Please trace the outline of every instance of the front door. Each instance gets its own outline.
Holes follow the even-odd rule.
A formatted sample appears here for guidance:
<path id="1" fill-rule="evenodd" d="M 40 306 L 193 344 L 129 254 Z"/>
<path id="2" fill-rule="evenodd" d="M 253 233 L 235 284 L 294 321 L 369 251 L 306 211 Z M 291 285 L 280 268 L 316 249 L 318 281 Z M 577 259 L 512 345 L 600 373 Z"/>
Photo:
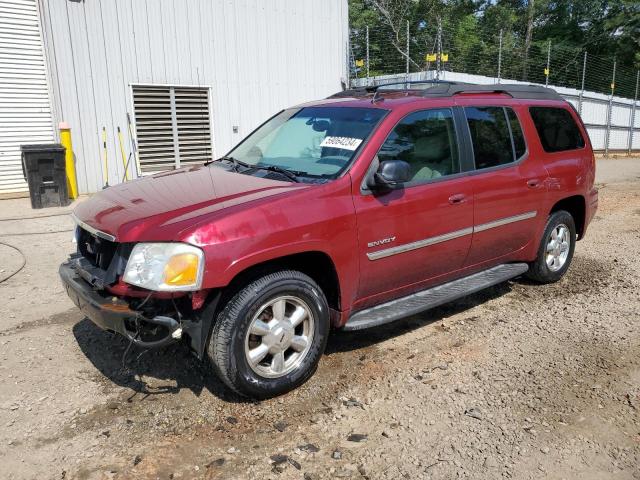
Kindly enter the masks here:
<path id="1" fill-rule="evenodd" d="M 465 266 L 470 266 L 496 259 L 516 252 L 535 239 L 542 217 L 547 215 L 541 207 L 546 205 L 547 189 L 547 173 L 541 159 L 529 154 L 517 113 L 511 107 L 491 106 L 473 106 L 464 108 L 472 143 L 476 170 L 471 177 L 474 194 L 474 233 L 471 247 Z"/>
<path id="2" fill-rule="evenodd" d="M 473 218 L 473 194 L 469 178 L 461 171 L 458 139 L 452 110 L 447 108 L 416 111 L 408 115 L 395 126 L 378 153 L 378 162 L 397 158 L 411 165 L 412 179 L 400 187 L 387 192 L 356 192 L 354 198 L 358 225 L 360 276 L 356 308 L 362 308 L 422 289 L 431 280 L 461 268 L 471 245 Z"/>

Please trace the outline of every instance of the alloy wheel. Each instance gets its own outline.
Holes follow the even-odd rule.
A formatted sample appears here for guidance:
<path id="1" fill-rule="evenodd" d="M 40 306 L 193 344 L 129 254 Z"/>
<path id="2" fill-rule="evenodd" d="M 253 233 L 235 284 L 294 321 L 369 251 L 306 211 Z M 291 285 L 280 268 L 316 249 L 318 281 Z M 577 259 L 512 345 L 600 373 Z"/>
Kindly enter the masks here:
<path id="1" fill-rule="evenodd" d="M 564 224 L 559 224 L 552 230 L 547 243 L 545 261 L 550 271 L 555 272 L 561 269 L 566 264 L 570 249 L 570 229 Z"/>
<path id="2" fill-rule="evenodd" d="M 245 357 L 252 370 L 262 377 L 271 378 L 278 378 L 288 374 L 297 368 L 309 352 L 313 342 L 314 324 L 315 320 L 310 308 L 302 299 L 292 296 L 279 296 L 262 305 L 251 321 L 245 340 Z"/>

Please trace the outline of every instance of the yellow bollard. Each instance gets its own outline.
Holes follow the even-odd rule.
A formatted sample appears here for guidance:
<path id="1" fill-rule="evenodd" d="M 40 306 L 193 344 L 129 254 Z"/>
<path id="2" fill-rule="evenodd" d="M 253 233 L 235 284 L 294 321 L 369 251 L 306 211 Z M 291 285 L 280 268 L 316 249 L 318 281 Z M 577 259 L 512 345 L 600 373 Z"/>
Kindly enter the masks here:
<path id="1" fill-rule="evenodd" d="M 59 125 L 61 143 L 65 148 L 65 166 L 69 198 L 74 199 L 78 198 L 78 192 L 77 183 L 71 137 L 71 133 L 69 125 L 65 122 L 61 122 Z"/>

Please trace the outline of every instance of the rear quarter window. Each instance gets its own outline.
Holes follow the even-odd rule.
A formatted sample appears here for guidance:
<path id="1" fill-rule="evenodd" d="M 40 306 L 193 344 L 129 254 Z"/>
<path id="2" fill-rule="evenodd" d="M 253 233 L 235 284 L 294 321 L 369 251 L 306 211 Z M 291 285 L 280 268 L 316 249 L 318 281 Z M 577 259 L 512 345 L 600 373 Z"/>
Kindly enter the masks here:
<path id="1" fill-rule="evenodd" d="M 551 107 L 530 107 L 529 110 L 544 150 L 550 153 L 579 149 L 585 147 L 585 141 L 573 117 L 569 111 L 563 108 Z"/>
<path id="2" fill-rule="evenodd" d="M 526 145 L 523 133 L 521 127 L 520 123 L 516 114 L 512 109 L 507 107 L 505 110 L 507 113 L 511 130 L 515 155 L 516 160 L 520 159 L 526 152 Z"/>

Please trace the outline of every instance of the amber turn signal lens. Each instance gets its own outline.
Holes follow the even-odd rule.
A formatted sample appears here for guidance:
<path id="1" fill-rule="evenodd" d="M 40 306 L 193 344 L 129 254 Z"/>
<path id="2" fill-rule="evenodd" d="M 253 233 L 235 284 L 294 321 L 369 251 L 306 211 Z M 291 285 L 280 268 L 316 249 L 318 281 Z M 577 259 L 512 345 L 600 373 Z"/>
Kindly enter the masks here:
<path id="1" fill-rule="evenodd" d="M 172 256 L 164 267 L 164 283 L 168 285 L 179 286 L 184 286 L 196 284 L 198 275 L 198 264 L 199 260 L 198 256 L 192 253 L 183 253 Z"/>

